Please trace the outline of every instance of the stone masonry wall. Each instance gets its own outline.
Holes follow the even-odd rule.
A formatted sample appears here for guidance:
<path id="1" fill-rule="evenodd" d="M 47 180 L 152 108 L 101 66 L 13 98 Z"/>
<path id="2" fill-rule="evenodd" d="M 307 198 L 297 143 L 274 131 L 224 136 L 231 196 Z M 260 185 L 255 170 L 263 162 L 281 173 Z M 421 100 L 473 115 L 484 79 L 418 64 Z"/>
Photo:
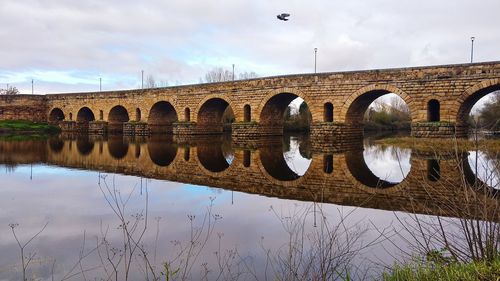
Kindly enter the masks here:
<path id="1" fill-rule="evenodd" d="M 10 96 L 0 95 L 0 120 L 27 120 L 37 122 L 47 122 L 47 103 L 46 96 L 34 95 L 12 95 Z"/>
<path id="2" fill-rule="evenodd" d="M 54 108 L 62 109 L 66 121 L 75 120 L 79 110 L 87 106 L 93 113 L 97 121 L 109 121 L 111 109 L 121 106 L 126 110 L 130 120 L 148 123 L 151 109 L 158 102 L 168 103 L 175 112 L 162 112 L 174 117 L 179 122 L 191 121 L 197 123 L 197 132 L 209 131 L 207 127 L 203 129 L 207 116 L 221 117 L 223 106 L 230 106 L 235 114 L 235 122 L 255 122 L 260 124 L 261 116 L 269 116 L 267 104 L 272 98 L 283 93 L 289 94 L 283 101 L 289 101 L 290 94 L 305 99 L 311 112 L 313 124 L 324 122 L 326 104 L 333 104 L 333 122 L 359 127 L 355 114 L 360 115 L 363 107 L 382 94 L 393 93 L 400 96 L 408 105 L 413 123 L 428 122 L 428 103 L 432 100 L 438 101 L 440 106 L 439 121 L 465 126 L 464 113 L 469 111 L 473 101 L 488 92 L 500 89 L 500 62 L 480 63 L 378 70 L 292 75 L 226 82 L 139 90 L 48 95 L 44 97 L 22 96 L 9 102 L 7 97 L 0 99 L 0 106 L 3 110 L 0 119 L 27 117 L 44 120 Z M 244 118 L 245 106 L 249 114 Z M 215 128 L 210 122 L 211 130 Z"/>

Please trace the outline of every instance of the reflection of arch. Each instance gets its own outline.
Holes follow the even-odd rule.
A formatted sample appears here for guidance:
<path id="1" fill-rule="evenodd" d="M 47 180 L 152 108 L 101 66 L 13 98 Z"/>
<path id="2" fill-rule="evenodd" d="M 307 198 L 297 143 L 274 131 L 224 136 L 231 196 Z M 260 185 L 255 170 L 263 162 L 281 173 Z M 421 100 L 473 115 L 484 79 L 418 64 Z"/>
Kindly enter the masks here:
<path id="1" fill-rule="evenodd" d="M 90 108 L 86 107 L 82 107 L 78 112 L 76 121 L 79 122 L 88 122 L 96 120 L 94 114 Z"/>
<path id="2" fill-rule="evenodd" d="M 456 101 L 452 110 L 452 114 L 456 114 L 456 121 L 457 125 L 462 126 L 468 126 L 468 117 L 473 106 L 482 98 L 488 94 L 500 90 L 500 78 L 483 81 L 474 85 L 466 90 Z"/>
<path id="3" fill-rule="evenodd" d="M 441 172 L 440 165 L 437 159 L 428 159 L 427 162 L 427 176 L 428 180 L 435 182 L 439 180 L 441 177 Z"/>
<path id="4" fill-rule="evenodd" d="M 184 148 L 184 161 L 189 162 L 190 158 L 190 147 L 188 146 Z"/>
<path id="5" fill-rule="evenodd" d="M 484 192 L 488 194 L 486 195 L 496 196 L 500 195 L 500 190 L 496 189 L 493 188 L 479 178 L 470 165 L 469 161 L 468 160 L 468 153 L 465 153 L 462 155 L 461 164 L 464 177 L 465 180 L 468 185 L 478 191 Z"/>
<path id="6" fill-rule="evenodd" d="M 259 149 L 261 163 L 266 172 L 273 178 L 279 181 L 292 181 L 296 180 L 300 178 L 300 176 L 290 169 L 284 157 L 283 152 L 283 146 L 267 146 Z"/>
<path id="7" fill-rule="evenodd" d="M 153 105 L 149 113 L 148 121 L 148 125 L 152 133 L 172 133 L 172 124 L 178 120 L 178 116 L 176 111 L 174 107 L 170 102 L 164 101 L 159 101 Z"/>
<path id="8" fill-rule="evenodd" d="M 232 110 L 228 101 L 223 98 L 217 97 L 213 97 L 203 102 L 199 108 L 197 114 L 197 123 L 200 128 L 202 128 L 205 133 L 222 133 L 223 129 L 224 122 L 223 117 L 225 113 L 231 114 Z"/>
<path id="9" fill-rule="evenodd" d="M 197 146 L 197 151 L 198 159 L 201 165 L 207 170 L 214 173 L 219 173 L 225 171 L 230 165 L 227 160 L 224 154 L 223 148 L 221 143 L 217 143 L 215 144 L 203 144 Z"/>
<path id="10" fill-rule="evenodd" d="M 408 107 L 410 112 L 410 117 L 412 121 L 415 114 L 413 107 L 410 106 L 412 101 L 411 97 L 398 88 L 391 85 L 378 85 L 374 84 L 362 88 L 357 91 L 348 97 L 343 106 L 341 110 L 341 118 L 344 118 L 344 121 L 349 124 L 358 124 L 362 123 L 364 114 L 368 108 L 371 103 L 376 99 L 386 94 L 392 93 L 398 95 L 405 102 Z"/>
<path id="11" fill-rule="evenodd" d="M 246 167 L 250 167 L 251 163 L 251 151 L 249 150 L 244 150 L 243 153 L 243 166 Z"/>
<path id="12" fill-rule="evenodd" d="M 139 143 L 136 143 L 135 146 L 135 158 L 139 158 L 141 154 L 141 147 Z"/>
<path id="13" fill-rule="evenodd" d="M 174 160 L 177 154 L 177 147 L 170 140 L 162 139 L 150 139 L 147 143 L 148 150 L 151 161 L 158 166 L 165 167 L 171 164 Z"/>
<path id="14" fill-rule="evenodd" d="M 107 142 L 108 144 L 108 149 L 109 153 L 114 159 L 118 160 L 123 158 L 127 155 L 129 146 L 129 144 L 125 142 L 122 136 L 110 136 Z"/>
<path id="15" fill-rule="evenodd" d="M 64 146 L 64 141 L 58 138 L 53 138 L 49 139 L 49 146 L 52 152 L 57 153 L 61 152 L 63 150 Z"/>
<path id="16" fill-rule="evenodd" d="M 92 151 L 94 147 L 94 142 L 86 138 L 78 138 L 76 142 L 78 152 L 83 156 L 89 155 Z"/>
<path id="17" fill-rule="evenodd" d="M 122 132 L 123 130 L 123 123 L 129 121 L 129 115 L 127 110 L 123 106 L 119 105 L 117 105 L 110 110 L 108 117 L 108 130 L 111 132 Z"/>
<path id="18" fill-rule="evenodd" d="M 49 121 L 52 122 L 56 122 L 63 121 L 65 118 L 64 112 L 59 108 L 55 108 L 51 110 L 49 116 Z"/>
<path id="19" fill-rule="evenodd" d="M 345 153 L 345 156 L 347 167 L 352 176 L 360 183 L 366 187 L 383 189 L 393 187 L 399 184 L 399 183 L 392 182 L 381 179 L 372 172 L 365 162 L 364 155 L 362 150 L 358 150 L 354 151 L 349 151 Z"/>
<path id="20" fill-rule="evenodd" d="M 440 120 L 440 103 L 439 101 L 435 99 L 432 99 L 428 101 L 427 106 L 427 121 L 432 122 L 439 122 Z"/>
<path id="21" fill-rule="evenodd" d="M 333 172 L 333 156 L 332 154 L 328 154 L 323 156 L 323 172 L 329 174 Z"/>

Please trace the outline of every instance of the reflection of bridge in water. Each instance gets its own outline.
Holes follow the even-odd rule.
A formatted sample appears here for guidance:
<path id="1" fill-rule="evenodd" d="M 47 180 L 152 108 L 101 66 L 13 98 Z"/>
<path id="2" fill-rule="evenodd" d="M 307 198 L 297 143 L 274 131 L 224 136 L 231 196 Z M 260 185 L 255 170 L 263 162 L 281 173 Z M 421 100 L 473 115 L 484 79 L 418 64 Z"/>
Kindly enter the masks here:
<path id="1" fill-rule="evenodd" d="M 289 144 L 289 139 L 275 138 L 240 144 L 232 143 L 230 138 L 224 136 L 175 140 L 171 137 L 155 138 L 129 138 L 121 136 L 112 136 L 108 138 L 83 136 L 69 136 L 45 141 L 11 142 L 0 142 L 0 163 L 11 164 L 44 163 L 57 166 L 122 174 L 207 186 L 288 199 L 329 203 L 352 206 L 438 215 L 454 216 L 447 208 L 443 208 L 444 202 L 458 206 L 466 205 L 464 193 L 467 189 L 463 183 L 473 184 L 479 182 L 468 163 L 466 153 L 460 154 L 458 160 L 454 153 L 433 154 L 413 151 L 410 158 L 411 170 L 399 184 L 378 178 L 368 167 L 363 156 L 362 142 L 350 148 L 316 147 L 310 144 L 307 138 L 299 138 L 300 154 L 312 159 L 310 165 L 304 175 L 300 176 L 289 167 L 283 153 Z M 485 203 L 498 204 L 495 198 L 486 198 Z"/>

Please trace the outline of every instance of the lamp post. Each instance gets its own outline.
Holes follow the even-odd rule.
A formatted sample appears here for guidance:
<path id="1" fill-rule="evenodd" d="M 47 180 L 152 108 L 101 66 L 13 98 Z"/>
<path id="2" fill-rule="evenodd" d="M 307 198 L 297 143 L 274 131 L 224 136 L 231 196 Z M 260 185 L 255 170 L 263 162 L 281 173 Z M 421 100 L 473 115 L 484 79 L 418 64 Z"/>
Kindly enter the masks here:
<path id="1" fill-rule="evenodd" d="M 314 72 L 316 75 L 317 71 L 317 48 L 314 48 Z"/>
<path id="2" fill-rule="evenodd" d="M 100 76 L 99 81 L 99 90 L 101 93 L 102 89 L 102 79 Z"/>
<path id="3" fill-rule="evenodd" d="M 32 86 L 32 96 L 34 93 L 34 80 L 33 78 L 31 82 Z"/>
<path id="4" fill-rule="evenodd" d="M 235 64 L 232 64 L 232 81 L 234 81 L 234 76 Z"/>
<path id="5" fill-rule="evenodd" d="M 144 87 L 143 81 L 144 75 L 144 70 L 141 70 L 141 89 L 145 88 Z"/>
<path id="6" fill-rule="evenodd" d="M 471 54 L 470 59 L 472 64 L 473 62 L 473 57 L 474 47 L 474 43 L 475 37 L 471 37 Z"/>

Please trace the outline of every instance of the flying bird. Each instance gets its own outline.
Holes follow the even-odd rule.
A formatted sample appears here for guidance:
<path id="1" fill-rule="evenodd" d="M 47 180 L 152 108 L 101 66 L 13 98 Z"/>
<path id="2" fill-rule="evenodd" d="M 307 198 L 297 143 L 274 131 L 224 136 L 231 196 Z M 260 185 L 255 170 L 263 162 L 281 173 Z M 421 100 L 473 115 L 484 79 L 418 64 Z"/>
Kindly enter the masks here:
<path id="1" fill-rule="evenodd" d="M 289 15 L 291 14 L 283 13 L 278 15 L 277 16 L 277 17 L 279 20 L 288 21 L 287 17 L 291 16 Z"/>

